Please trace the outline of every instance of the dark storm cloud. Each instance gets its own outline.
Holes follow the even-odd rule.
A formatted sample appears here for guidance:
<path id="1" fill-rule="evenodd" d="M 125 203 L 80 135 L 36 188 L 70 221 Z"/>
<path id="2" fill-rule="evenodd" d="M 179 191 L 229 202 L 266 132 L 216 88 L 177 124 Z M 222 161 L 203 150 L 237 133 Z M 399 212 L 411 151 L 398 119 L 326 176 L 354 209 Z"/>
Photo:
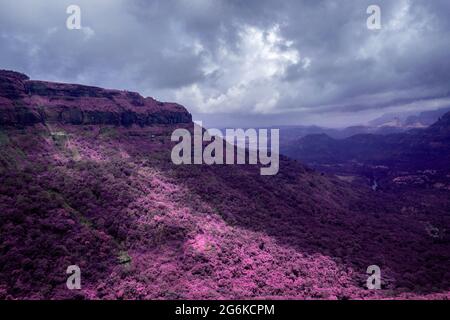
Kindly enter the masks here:
<path id="1" fill-rule="evenodd" d="M 340 116 L 357 113 L 362 117 L 393 108 L 419 108 L 422 101 L 424 107 L 445 103 L 449 93 L 450 73 L 450 39 L 449 2 L 445 0 L 354 1 L 286 0 L 193 0 L 127 1 L 123 0 L 65 1 L 0 0 L 0 55 L 1 67 L 27 72 L 31 77 L 58 81 L 75 82 L 133 90 L 165 100 L 176 100 L 185 105 L 197 115 L 228 113 L 242 121 L 266 118 L 288 123 L 294 119 L 320 122 L 333 124 L 330 117 L 337 121 Z M 66 30 L 66 7 L 71 4 L 79 4 L 82 15 L 82 30 Z M 381 6 L 382 30 L 373 31 L 366 28 L 366 9 L 371 3 Z"/>

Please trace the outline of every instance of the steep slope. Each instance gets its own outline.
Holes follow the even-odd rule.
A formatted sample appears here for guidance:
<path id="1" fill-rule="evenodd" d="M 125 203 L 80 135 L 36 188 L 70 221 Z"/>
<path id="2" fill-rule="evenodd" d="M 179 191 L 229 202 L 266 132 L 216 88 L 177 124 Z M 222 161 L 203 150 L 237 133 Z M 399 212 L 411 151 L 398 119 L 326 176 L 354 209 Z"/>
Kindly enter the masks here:
<path id="1" fill-rule="evenodd" d="M 45 84 L 51 88 L 59 88 L 41 96 L 35 92 L 11 90 L 12 83 L 28 83 L 27 77 L 9 73 L 0 87 L 3 104 L 0 109 L 8 120 L 0 128 L 0 298 L 178 299 L 183 298 L 329 298 L 336 299 L 367 298 L 448 297 L 450 244 L 448 235 L 450 203 L 438 196 L 428 204 L 416 197 L 376 194 L 318 173 L 286 158 L 281 159 L 279 175 L 261 177 L 258 166 L 242 165 L 226 166 L 188 165 L 174 166 L 170 159 L 172 130 L 181 127 L 191 129 L 190 116 L 182 107 L 159 103 L 134 107 L 129 93 L 119 92 L 122 100 L 103 98 L 109 90 L 96 89 L 104 103 L 95 104 L 97 98 L 85 97 L 75 91 L 89 90 L 79 85 Z M 383 271 L 383 291 L 365 290 L 366 267 L 378 264 Z M 76 264 L 82 269 L 82 291 L 70 291 L 65 286 L 67 266 Z M 82 121 L 60 116 L 69 107 L 83 114 Z M 136 112 L 136 122 L 104 120 L 120 117 L 127 112 Z M 111 114 L 93 123 L 85 111 Z M 23 120 L 22 114 L 33 114 L 33 121 Z M 143 114 L 148 118 L 165 120 L 138 121 Z M 69 91 L 74 100 L 64 104 Z M 18 101 L 21 105 L 19 112 L 15 107 Z M 41 107 L 45 113 L 36 113 Z"/>

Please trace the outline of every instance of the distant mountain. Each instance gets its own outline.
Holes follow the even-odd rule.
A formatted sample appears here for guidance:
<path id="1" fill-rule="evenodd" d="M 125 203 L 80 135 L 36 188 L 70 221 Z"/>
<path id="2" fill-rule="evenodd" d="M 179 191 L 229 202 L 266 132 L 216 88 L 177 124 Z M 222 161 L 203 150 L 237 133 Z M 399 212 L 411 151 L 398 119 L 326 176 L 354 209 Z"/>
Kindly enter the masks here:
<path id="1" fill-rule="evenodd" d="M 408 116 L 410 114 L 392 113 L 386 113 L 388 114 L 384 114 L 379 117 L 368 122 L 368 125 L 372 127 L 381 127 L 385 126 L 392 127 L 401 127 L 403 122 L 402 119 Z"/>
<path id="2" fill-rule="evenodd" d="M 450 151 L 450 142 L 449 127 L 450 111 L 428 128 L 424 129 L 416 129 L 403 133 L 390 134 L 386 135 L 366 134 L 358 134 L 345 139 L 334 139 L 325 134 L 315 135 L 310 135 L 299 139 L 297 144 L 293 144 L 290 148 L 283 150 L 286 155 L 302 160 L 308 163 L 315 162 L 334 162 L 357 161 L 370 163 L 374 165 L 383 165 L 417 167 L 432 165 L 433 166 L 447 166 L 447 162 Z"/>
<path id="3" fill-rule="evenodd" d="M 76 85 L 29 80 L 27 76 L 9 71 L 0 71 L 0 299 L 259 299 L 264 298 L 319 299 L 450 298 L 450 263 L 449 218 L 450 200 L 444 191 L 382 193 L 318 172 L 286 157 L 280 157 L 280 172 L 275 176 L 261 176 L 258 165 L 173 165 L 170 155 L 173 145 L 169 138 L 176 128 L 194 129 L 190 114 L 183 106 L 143 97 L 136 93 Z M 440 150 L 440 143 L 445 143 L 448 119 L 444 118 L 424 134 L 410 141 L 425 141 L 424 147 Z M 382 269 L 382 290 L 366 290 L 367 267 L 376 264 Z M 72 264 L 81 268 L 81 290 L 68 290 L 66 269 Z M 310 146 L 317 153 L 335 148 L 335 140 L 321 134 L 317 143 Z M 380 148 L 387 145 L 371 135 L 353 138 L 372 143 L 358 147 L 370 151 L 370 144 Z M 398 138 L 388 136 L 396 150 L 403 150 Z"/>
<path id="4" fill-rule="evenodd" d="M 432 125 L 438 119 L 444 115 L 445 113 L 450 112 L 450 107 L 445 107 L 447 108 L 442 108 L 440 109 L 422 112 L 418 115 L 413 115 L 408 117 L 404 122 L 404 126 L 411 127 L 426 127 Z"/>
<path id="5" fill-rule="evenodd" d="M 282 153 L 306 163 L 318 169 L 338 174 L 354 174 L 362 176 L 373 176 L 384 177 L 390 181 L 406 176 L 423 175 L 424 170 L 428 173 L 425 178 L 430 184 L 450 189 L 450 180 L 447 176 L 450 171 L 449 165 L 450 161 L 450 111 L 428 128 L 422 129 L 413 129 L 406 132 L 385 135 L 367 134 L 360 134 L 344 139 L 335 139 L 323 134 L 306 136 L 282 148 Z M 436 169 L 440 174 L 435 174 Z"/>
<path id="6" fill-rule="evenodd" d="M 325 134 L 335 139 L 343 139 L 360 134 L 371 134 L 384 135 L 404 132 L 410 129 L 417 128 L 425 128 L 436 122 L 441 116 L 450 111 L 450 107 L 447 107 L 439 109 L 421 112 L 388 113 L 368 122 L 368 125 L 363 125 L 351 126 L 343 128 L 328 128 L 316 126 L 280 126 L 280 133 L 281 145 L 286 146 L 308 135 Z"/>
<path id="7" fill-rule="evenodd" d="M 417 128 L 424 128 L 429 126 L 436 122 L 441 116 L 450 111 L 450 107 L 445 107 L 433 110 L 425 111 L 419 113 L 412 111 L 408 112 L 396 113 L 391 113 L 385 114 L 380 117 L 373 120 L 368 123 L 370 127 L 392 127 L 408 129 Z"/>

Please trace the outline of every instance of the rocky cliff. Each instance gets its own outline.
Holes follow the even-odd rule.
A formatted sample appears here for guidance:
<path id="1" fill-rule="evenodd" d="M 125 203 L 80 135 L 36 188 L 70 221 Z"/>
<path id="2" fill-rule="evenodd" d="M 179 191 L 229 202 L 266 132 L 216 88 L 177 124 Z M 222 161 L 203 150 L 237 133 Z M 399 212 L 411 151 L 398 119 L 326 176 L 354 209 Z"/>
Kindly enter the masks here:
<path id="1" fill-rule="evenodd" d="M 146 126 L 154 124 L 167 124 L 188 123 L 192 121 L 192 117 L 184 107 L 175 103 L 166 103 L 157 101 L 150 97 L 145 98 L 134 92 L 104 89 L 96 87 L 73 84 L 54 83 L 42 81 L 32 81 L 26 75 L 12 71 L 0 70 L 0 125 L 27 126 L 39 123 L 47 123 L 58 122 L 67 124 L 80 125 L 108 124 L 127 127 L 133 125 Z"/>

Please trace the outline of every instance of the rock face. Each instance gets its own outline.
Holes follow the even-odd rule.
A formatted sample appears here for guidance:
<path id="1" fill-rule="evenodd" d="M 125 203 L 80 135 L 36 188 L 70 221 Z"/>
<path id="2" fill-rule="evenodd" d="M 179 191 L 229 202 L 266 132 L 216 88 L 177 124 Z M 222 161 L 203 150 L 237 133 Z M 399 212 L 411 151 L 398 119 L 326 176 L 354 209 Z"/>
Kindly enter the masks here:
<path id="1" fill-rule="evenodd" d="M 155 124 L 167 124 L 190 123 L 192 118 L 188 111 L 181 105 L 174 103 L 163 103 L 149 97 L 145 98 L 134 92 L 104 89 L 100 88 L 75 84 L 66 84 L 29 80 L 28 76 L 12 71 L 0 70 L 0 125 L 11 126 L 27 126 L 39 123 L 49 123 L 56 122 L 77 125 L 93 125 L 102 124 L 122 126 L 128 127 L 132 125 L 147 126 Z"/>

